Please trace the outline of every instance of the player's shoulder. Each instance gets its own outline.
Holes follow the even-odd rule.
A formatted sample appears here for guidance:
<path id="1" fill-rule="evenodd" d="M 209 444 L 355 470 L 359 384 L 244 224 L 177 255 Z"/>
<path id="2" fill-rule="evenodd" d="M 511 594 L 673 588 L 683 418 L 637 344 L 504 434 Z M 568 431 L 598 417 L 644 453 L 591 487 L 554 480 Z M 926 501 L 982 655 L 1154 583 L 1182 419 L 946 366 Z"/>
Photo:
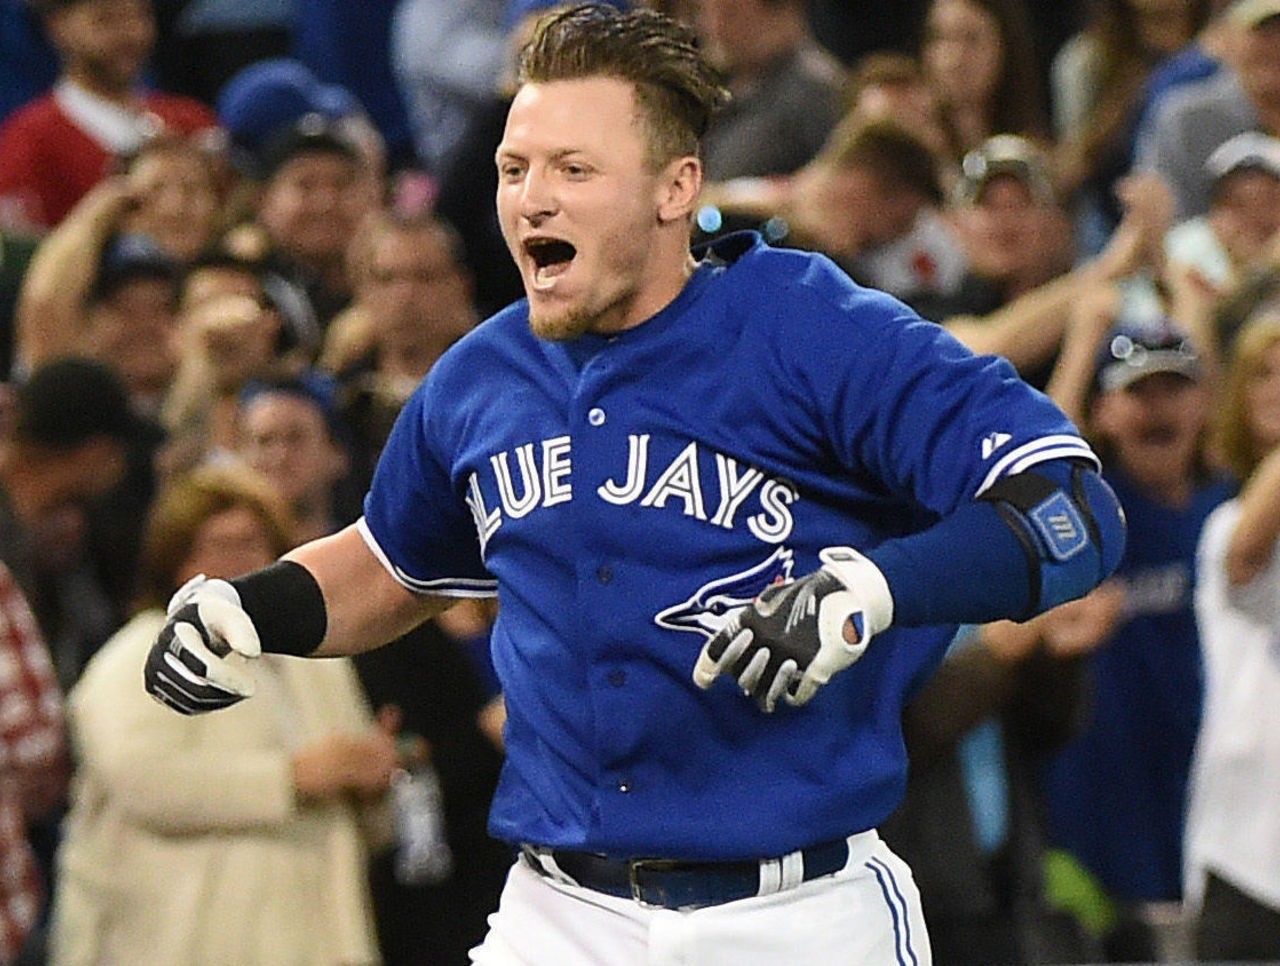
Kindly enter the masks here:
<path id="1" fill-rule="evenodd" d="M 810 329 L 830 326 L 873 330 L 877 336 L 911 323 L 925 323 L 911 308 L 887 293 L 860 285 L 827 255 L 806 250 L 770 246 L 756 232 L 739 232 L 719 238 L 706 247 L 703 261 L 726 267 L 720 281 L 724 294 L 745 317 L 759 316 L 767 319 L 770 327 L 784 335 L 793 327 Z"/>
<path id="2" fill-rule="evenodd" d="M 524 351 L 525 344 L 534 341 L 528 326 L 527 302 L 523 298 L 482 321 L 450 346 L 431 369 L 428 379 L 455 385 L 466 385 L 482 382 L 487 374 L 497 374 L 500 368 L 497 364 L 500 360 L 507 360 Z"/>

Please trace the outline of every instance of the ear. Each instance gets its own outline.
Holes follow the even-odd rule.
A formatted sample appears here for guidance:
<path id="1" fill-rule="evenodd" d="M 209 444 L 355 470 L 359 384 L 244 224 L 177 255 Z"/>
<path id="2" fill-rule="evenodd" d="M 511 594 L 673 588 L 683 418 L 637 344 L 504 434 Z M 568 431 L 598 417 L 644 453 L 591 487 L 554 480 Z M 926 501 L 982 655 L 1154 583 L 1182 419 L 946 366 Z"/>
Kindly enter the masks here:
<path id="1" fill-rule="evenodd" d="M 659 222 L 663 224 L 680 221 L 686 221 L 691 217 L 700 194 L 703 182 L 703 169 L 701 161 L 695 156 L 689 155 L 674 159 L 665 166 L 659 178 L 657 215 Z"/>

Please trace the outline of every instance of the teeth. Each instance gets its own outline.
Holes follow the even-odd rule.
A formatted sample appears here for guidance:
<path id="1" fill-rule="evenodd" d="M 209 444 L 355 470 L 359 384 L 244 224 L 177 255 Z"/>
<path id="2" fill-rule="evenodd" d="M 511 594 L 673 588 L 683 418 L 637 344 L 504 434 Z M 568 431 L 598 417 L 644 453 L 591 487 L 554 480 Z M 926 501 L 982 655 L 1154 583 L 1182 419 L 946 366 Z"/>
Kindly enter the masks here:
<path id="1" fill-rule="evenodd" d="M 534 264 L 533 279 L 535 286 L 541 289 L 548 289 L 553 286 L 556 280 L 568 271 L 570 263 L 566 262 L 556 262 L 545 265 Z"/>
<path id="2" fill-rule="evenodd" d="M 546 290 L 553 286 L 557 275 L 550 271 L 551 266 L 535 266 L 534 275 L 534 283 L 535 287 L 541 290 Z"/>

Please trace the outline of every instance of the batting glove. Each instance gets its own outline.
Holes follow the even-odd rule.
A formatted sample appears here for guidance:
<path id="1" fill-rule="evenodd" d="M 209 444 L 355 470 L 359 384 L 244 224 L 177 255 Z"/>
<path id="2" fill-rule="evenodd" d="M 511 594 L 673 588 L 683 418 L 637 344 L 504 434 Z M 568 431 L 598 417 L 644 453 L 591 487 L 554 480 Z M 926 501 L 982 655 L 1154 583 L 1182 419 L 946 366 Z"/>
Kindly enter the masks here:
<path id="1" fill-rule="evenodd" d="M 168 605 L 166 622 L 148 655 L 144 670 L 145 689 L 157 700 L 182 714 L 191 715 L 227 707 L 254 693 L 254 678 L 242 662 L 261 653 L 259 637 L 250 617 L 242 608 L 237 590 L 227 581 L 198 575 L 178 590 Z"/>
<path id="2" fill-rule="evenodd" d="M 856 551 L 846 547 L 830 547 L 819 552 L 823 567 L 799 580 L 766 588 L 752 603 L 740 609 L 702 649 L 693 673 L 693 681 L 706 690 L 720 674 L 729 675 L 765 712 L 772 712 L 781 698 L 796 707 L 804 704 L 836 673 L 860 659 L 872 637 L 892 624 L 893 603 L 887 582 L 875 564 Z M 856 640 L 851 644 L 844 633 L 849 623 Z"/>

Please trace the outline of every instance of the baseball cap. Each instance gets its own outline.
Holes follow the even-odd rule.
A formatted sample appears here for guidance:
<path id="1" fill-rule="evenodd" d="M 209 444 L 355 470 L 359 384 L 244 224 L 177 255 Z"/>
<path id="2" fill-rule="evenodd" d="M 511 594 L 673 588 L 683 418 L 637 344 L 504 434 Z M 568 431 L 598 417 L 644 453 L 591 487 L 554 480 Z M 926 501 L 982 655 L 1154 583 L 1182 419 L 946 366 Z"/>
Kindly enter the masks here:
<path id="1" fill-rule="evenodd" d="M 333 377 L 316 370 L 307 370 L 291 378 L 252 380 L 245 384 L 239 395 L 239 402 L 242 409 L 263 395 L 287 395 L 301 399 L 313 406 L 320 413 L 332 439 L 341 444 L 346 443 L 347 429 L 339 413 L 338 383 Z"/>
<path id="2" fill-rule="evenodd" d="M 961 178 L 957 190 L 957 201 L 962 204 L 972 204 L 979 200 L 982 191 L 995 177 L 1012 176 L 1024 184 L 1036 200 L 1045 204 L 1054 203 L 1055 195 L 1045 162 L 1039 150 L 1026 138 L 1012 134 L 999 134 L 988 139 L 979 147 L 966 154 L 961 163 Z"/>
<path id="3" fill-rule="evenodd" d="M 1226 12 L 1226 19 L 1232 23 L 1247 29 L 1253 29 L 1271 18 L 1280 16 L 1280 0 L 1237 0 Z"/>
<path id="4" fill-rule="evenodd" d="M 95 301 L 107 298 L 128 282 L 140 279 L 155 279 L 169 282 L 176 287 L 182 271 L 179 263 L 148 236 L 140 233 L 132 233 L 112 236 L 103 248 L 91 296 Z"/>
<path id="5" fill-rule="evenodd" d="M 1173 373 L 1194 381 L 1200 378 L 1201 370 L 1197 353 L 1185 334 L 1169 326 L 1146 328 L 1122 326 L 1114 328 L 1099 351 L 1095 365 L 1094 386 L 1099 393 L 1108 393 L 1125 389 L 1142 379 L 1163 372 Z"/>
<path id="6" fill-rule="evenodd" d="M 36 369 L 17 387 L 17 430 L 19 438 L 53 448 L 71 448 L 101 435 L 124 442 L 145 438 L 151 432 L 149 425 L 134 413 L 130 405 L 127 390 L 121 378 L 108 366 L 84 358 L 66 357 L 48 363 Z"/>
<path id="7" fill-rule="evenodd" d="M 1210 154 L 1205 163 L 1205 169 L 1214 183 L 1239 170 L 1260 170 L 1280 180 L 1280 140 L 1257 131 L 1249 131 L 1234 136 L 1221 144 Z"/>
<path id="8" fill-rule="evenodd" d="M 360 159 L 359 149 L 340 122 L 317 112 L 309 112 L 271 134 L 265 141 L 254 166 L 257 176 L 263 180 L 268 180 L 285 164 L 304 154 L 327 154 L 340 156 L 356 164 Z"/>
<path id="9" fill-rule="evenodd" d="M 234 75 L 219 91 L 216 107 L 219 119 L 230 136 L 234 161 L 243 168 L 249 167 L 271 137 L 308 114 L 315 113 L 331 120 L 364 113 L 361 103 L 347 88 L 334 84 L 324 84 L 305 64 L 290 58 L 270 58 L 247 66 Z"/>

